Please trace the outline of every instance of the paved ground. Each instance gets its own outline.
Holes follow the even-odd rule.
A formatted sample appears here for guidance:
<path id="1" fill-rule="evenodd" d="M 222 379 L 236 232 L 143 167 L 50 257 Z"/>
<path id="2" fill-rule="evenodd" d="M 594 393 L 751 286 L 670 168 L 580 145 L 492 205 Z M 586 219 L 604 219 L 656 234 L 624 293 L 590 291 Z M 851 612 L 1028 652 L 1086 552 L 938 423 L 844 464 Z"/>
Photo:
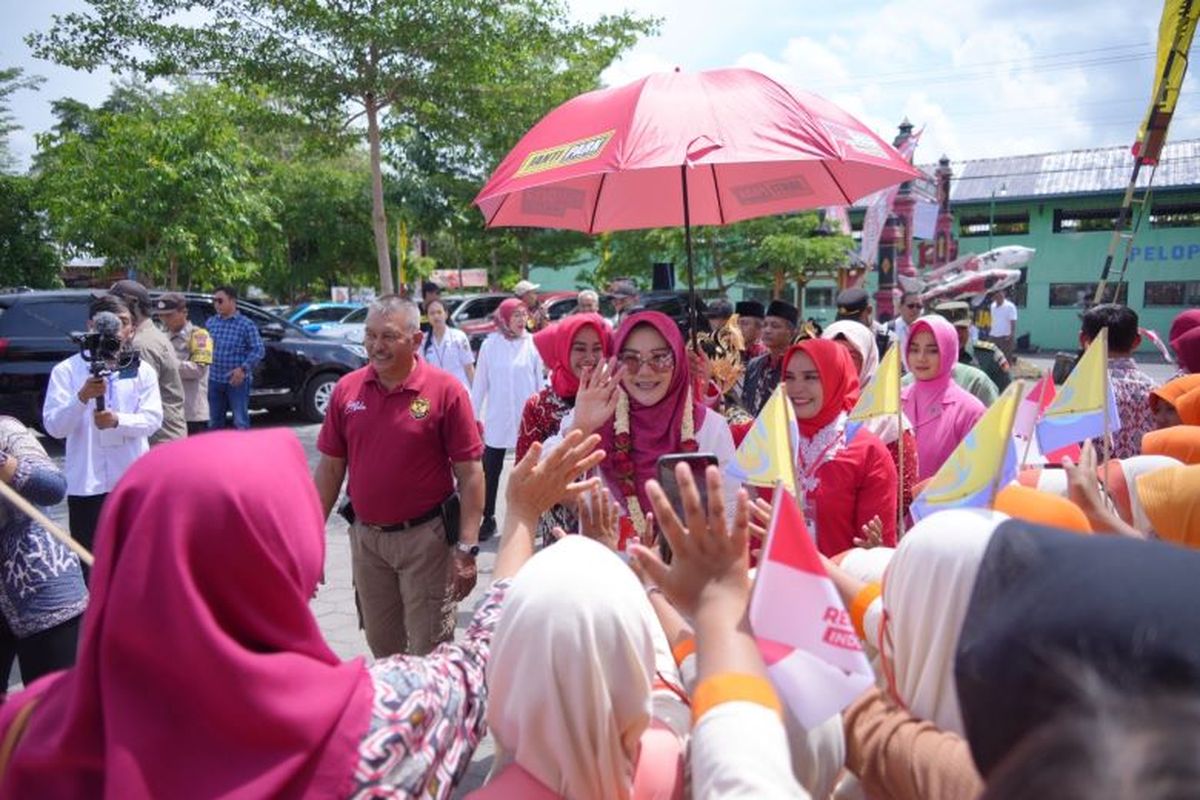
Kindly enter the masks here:
<path id="1" fill-rule="evenodd" d="M 326 526 L 327 544 L 325 582 L 312 602 L 312 609 L 332 649 L 343 658 L 370 657 L 365 640 L 358 628 L 351 580 L 349 547 L 346 523 L 334 513 Z M 458 631 L 461 635 L 479 598 L 489 584 L 497 544 L 495 540 L 483 545 L 479 560 L 479 579 L 475 592 L 459 606 Z M 256 413 L 252 418 L 254 427 L 282 425 L 292 429 L 303 445 L 311 467 L 315 467 L 318 457 L 315 444 L 319 426 Z M 453 796 L 457 798 L 480 785 L 490 769 L 494 750 L 489 736 L 482 742 L 475 755 L 468 775 Z M 1157 381 L 1164 381 L 1175 372 L 1174 366 L 1160 363 L 1147 363 L 1142 368 Z M 65 501 L 50 510 L 50 517 L 66 527 L 67 514 Z M 1044 370 L 1052 366 L 1053 358 L 1032 358 L 1022 357 L 1022 361 Z M 45 439 L 46 448 L 57 459 L 61 460 L 63 451 L 61 442 Z M 501 485 L 497 516 L 502 519 L 505 479 Z M 12 680 L 15 684 L 18 679 L 15 673 Z M 505 478 L 511 465 L 510 459 Z"/>

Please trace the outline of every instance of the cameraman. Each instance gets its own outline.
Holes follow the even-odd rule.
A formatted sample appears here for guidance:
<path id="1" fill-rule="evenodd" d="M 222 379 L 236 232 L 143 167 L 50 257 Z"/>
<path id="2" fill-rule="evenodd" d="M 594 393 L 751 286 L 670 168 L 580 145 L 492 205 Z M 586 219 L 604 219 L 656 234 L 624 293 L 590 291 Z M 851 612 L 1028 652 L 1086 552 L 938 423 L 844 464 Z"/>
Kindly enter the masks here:
<path id="1" fill-rule="evenodd" d="M 156 372 L 150 365 L 137 359 L 130 346 L 133 330 L 130 310 L 118 296 L 106 295 L 94 299 L 89 308 L 89 330 L 103 333 L 84 345 L 88 359 L 81 352 L 57 364 L 52 370 L 43 409 L 43 425 L 49 436 L 66 440 L 65 461 L 69 523 L 72 536 L 91 550 L 95 529 L 104 499 L 128 466 L 149 449 L 148 437 L 161 427 L 163 413 Z M 119 318 L 119 328 L 109 335 L 97 317 L 105 312 Z"/>

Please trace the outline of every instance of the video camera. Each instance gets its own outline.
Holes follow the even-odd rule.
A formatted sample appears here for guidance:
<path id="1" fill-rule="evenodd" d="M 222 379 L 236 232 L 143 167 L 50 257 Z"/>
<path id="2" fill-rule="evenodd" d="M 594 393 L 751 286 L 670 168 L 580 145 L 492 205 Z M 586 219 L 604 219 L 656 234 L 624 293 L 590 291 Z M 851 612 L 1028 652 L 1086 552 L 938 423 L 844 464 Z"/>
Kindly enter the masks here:
<path id="1" fill-rule="evenodd" d="M 80 349 L 80 355 L 89 365 L 91 377 L 106 377 L 116 372 L 122 372 L 132 367 L 136 369 L 139 360 L 137 353 L 126 348 L 120 336 L 121 320 L 116 314 L 108 311 L 101 311 L 92 318 L 94 330 L 85 332 L 77 332 L 70 334 L 72 340 Z M 104 396 L 96 398 L 96 410 L 104 410 Z"/>

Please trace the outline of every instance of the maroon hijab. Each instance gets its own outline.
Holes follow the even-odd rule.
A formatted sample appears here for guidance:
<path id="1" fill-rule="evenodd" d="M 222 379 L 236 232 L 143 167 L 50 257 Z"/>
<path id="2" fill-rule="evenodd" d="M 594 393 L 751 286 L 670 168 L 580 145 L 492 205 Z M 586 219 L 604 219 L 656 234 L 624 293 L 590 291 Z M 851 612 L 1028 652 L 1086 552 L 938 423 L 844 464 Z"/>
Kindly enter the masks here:
<path id="1" fill-rule="evenodd" d="M 612 356 L 612 335 L 608 325 L 600 315 L 592 313 L 570 315 L 534 334 L 534 343 L 544 364 L 551 372 L 550 378 L 553 390 L 562 399 L 572 399 L 577 393 L 580 385 L 579 378 L 570 369 L 570 355 L 574 339 L 583 328 L 592 327 L 599 337 L 605 359 Z"/>
<path id="2" fill-rule="evenodd" d="M 106 501 L 97 536 L 96 562 L 76 666 L 36 682 L 29 691 L 11 697 L 0 715 L 5 730 L 27 694 L 40 697 L 0 787 L 5 797 L 168 797 L 172 798 L 346 796 L 371 712 L 374 689 L 361 659 L 343 663 L 327 646 L 308 605 L 323 569 L 325 538 L 321 511 L 300 444 L 290 432 L 280 429 L 246 433 L 215 433 L 156 447 L 132 466 Z"/>
<path id="3" fill-rule="evenodd" d="M 652 508 L 645 490 L 645 482 L 654 477 L 657 459 L 662 455 L 680 452 L 682 443 L 681 431 L 690 383 L 689 366 L 683 337 L 677 325 L 670 317 L 655 311 L 641 311 L 626 317 L 614 335 L 613 352 L 619 354 L 633 330 L 640 325 L 649 325 L 664 338 L 673 352 L 675 364 L 668 390 L 663 399 L 653 406 L 641 406 L 630 397 L 629 403 L 631 451 L 637 495 L 643 512 L 649 512 Z M 618 457 L 614 428 L 616 419 L 610 419 L 599 431 L 602 437 L 600 447 L 608 454 L 601 466 L 606 478 L 616 486 L 620 483 L 615 462 Z M 693 399 L 694 423 L 697 435 L 707 409 Z"/>

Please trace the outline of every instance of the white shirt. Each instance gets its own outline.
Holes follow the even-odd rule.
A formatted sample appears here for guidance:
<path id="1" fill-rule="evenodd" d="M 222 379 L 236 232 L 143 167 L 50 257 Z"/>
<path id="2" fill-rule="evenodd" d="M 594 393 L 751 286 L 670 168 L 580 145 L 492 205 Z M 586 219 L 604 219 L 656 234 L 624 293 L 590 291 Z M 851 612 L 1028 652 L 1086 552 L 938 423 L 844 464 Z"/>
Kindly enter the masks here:
<path id="1" fill-rule="evenodd" d="M 471 398 L 476 417 L 483 422 L 485 446 L 498 449 L 513 449 L 516 444 L 524 406 L 529 397 L 537 393 L 543 384 L 543 364 L 530 335 L 526 334 L 516 339 L 508 339 L 496 331 L 485 339 L 478 356 L 475 377 L 471 387 Z"/>
<path id="2" fill-rule="evenodd" d="M 690 742 L 690 762 L 692 769 L 692 793 L 694 797 L 718 800 L 807 800 L 811 797 L 796 781 L 792 768 L 787 733 L 779 717 L 772 709 L 747 701 L 732 701 L 719 704 L 707 712 L 694 725 Z"/>
<path id="3" fill-rule="evenodd" d="M 472 385 L 465 368 L 472 365 L 476 361 L 467 336 L 462 330 L 447 327 L 440 343 L 432 331 L 420 349 L 421 356 L 429 363 L 455 376 L 469 391 Z"/>
<path id="4" fill-rule="evenodd" d="M 1006 298 L 1001 304 L 991 304 L 991 316 L 990 337 L 1005 337 L 1013 335 L 1015 324 L 1018 318 L 1018 311 L 1016 305 Z"/>
<path id="5" fill-rule="evenodd" d="M 76 395 L 90 376 L 89 365 L 77 354 L 56 365 L 51 373 L 43 409 L 43 424 L 47 433 L 55 438 L 66 439 L 65 468 L 68 495 L 88 496 L 108 493 L 132 463 L 149 449 L 148 438 L 162 426 L 163 413 L 156 372 L 146 361 L 139 362 L 136 376 L 120 377 L 116 374 L 108 376 L 105 403 L 107 409 L 116 412 L 118 427 L 102 430 L 94 425 L 95 399 L 82 404 Z"/>

